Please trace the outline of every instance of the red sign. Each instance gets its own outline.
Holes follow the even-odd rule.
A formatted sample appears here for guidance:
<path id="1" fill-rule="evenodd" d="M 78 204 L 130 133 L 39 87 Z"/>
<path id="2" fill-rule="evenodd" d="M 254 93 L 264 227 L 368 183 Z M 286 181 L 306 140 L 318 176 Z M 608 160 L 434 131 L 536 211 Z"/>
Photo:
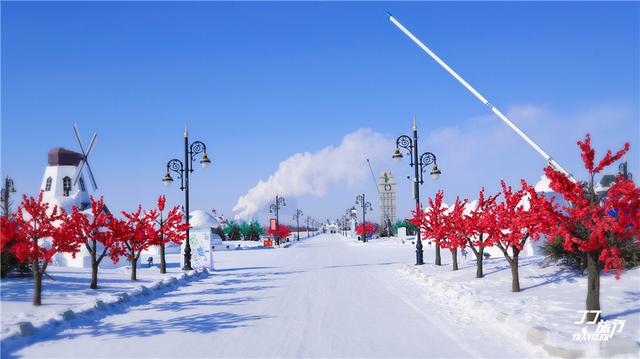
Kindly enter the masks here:
<path id="1" fill-rule="evenodd" d="M 277 230 L 276 229 L 276 220 L 275 218 L 271 218 L 270 221 L 270 229 L 273 231 Z"/>
<path id="2" fill-rule="evenodd" d="M 272 247 L 273 245 L 273 241 L 270 239 L 264 239 L 263 242 L 263 246 L 266 247 Z"/>

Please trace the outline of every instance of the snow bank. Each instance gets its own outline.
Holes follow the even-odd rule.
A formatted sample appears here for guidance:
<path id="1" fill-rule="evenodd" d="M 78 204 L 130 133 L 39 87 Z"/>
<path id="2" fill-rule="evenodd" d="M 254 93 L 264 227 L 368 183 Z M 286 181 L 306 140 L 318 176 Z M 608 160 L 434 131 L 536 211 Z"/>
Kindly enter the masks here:
<path id="1" fill-rule="evenodd" d="M 31 320 L 22 320 L 12 324 L 4 323 L 0 340 L 3 352 L 9 352 L 11 347 L 33 336 L 46 336 L 49 331 L 58 331 L 62 328 L 67 328 L 72 325 L 94 320 L 97 315 L 107 315 L 117 310 L 121 310 L 134 303 L 146 302 L 164 293 L 190 281 L 210 275 L 207 269 L 183 273 L 174 273 L 170 277 L 156 280 L 146 285 L 136 285 L 131 289 L 125 291 L 99 295 L 91 299 L 87 303 L 64 309 L 48 314 L 41 311 L 42 307 L 34 308 L 37 313 Z M 48 298 L 46 290 L 42 295 L 46 304 Z M 21 316 L 27 316 L 22 312 Z"/>
<path id="2" fill-rule="evenodd" d="M 540 347 L 550 356 L 566 358 L 623 356 L 637 358 L 640 353 L 638 341 L 640 330 L 640 317 L 638 313 L 640 268 L 625 272 L 621 280 L 617 281 L 609 276 L 602 276 L 601 301 L 605 320 L 614 319 L 626 320 L 624 331 L 608 341 L 600 343 L 573 341 L 573 335 L 581 332 L 583 325 L 573 324 L 581 319 L 578 310 L 583 310 L 586 293 L 586 279 L 558 267 L 539 268 L 542 257 L 526 259 L 520 269 L 520 279 L 523 291 L 519 293 L 510 293 L 511 274 L 507 263 L 502 259 L 490 259 L 485 262 L 485 278 L 475 279 L 475 261 L 467 261 L 456 273 L 447 265 L 438 268 L 432 264 L 417 266 L 402 265 L 400 272 L 421 286 L 430 300 L 452 308 L 452 313 L 461 317 L 472 318 L 481 326 L 491 326 L 503 333 L 520 339 L 523 343 Z M 443 251 L 443 259 L 449 256 L 448 251 Z"/>

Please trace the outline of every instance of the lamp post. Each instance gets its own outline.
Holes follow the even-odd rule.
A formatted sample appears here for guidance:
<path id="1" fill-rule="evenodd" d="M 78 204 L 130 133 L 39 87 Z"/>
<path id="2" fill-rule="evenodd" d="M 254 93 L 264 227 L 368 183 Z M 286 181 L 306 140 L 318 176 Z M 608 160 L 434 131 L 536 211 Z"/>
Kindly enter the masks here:
<path id="1" fill-rule="evenodd" d="M 278 234 L 279 226 L 279 212 L 280 208 L 286 206 L 285 200 L 282 196 L 276 195 L 274 203 L 270 205 L 270 208 L 269 213 L 274 213 L 276 217 L 276 229 L 275 234 L 276 244 L 279 245 L 280 243 L 280 239 Z"/>
<path id="2" fill-rule="evenodd" d="M 183 270 L 192 270 L 191 261 L 191 248 L 189 238 L 189 173 L 194 172 L 193 163 L 197 155 L 202 153 L 202 157 L 200 161 L 202 168 L 208 168 L 211 163 L 207 155 L 206 146 L 202 141 L 194 141 L 189 145 L 188 130 L 185 125 L 184 138 L 184 163 L 178 159 L 173 159 L 168 162 L 166 168 L 166 174 L 162 180 L 165 186 L 170 186 L 173 181 L 170 171 L 175 172 L 180 179 L 181 183 L 180 190 L 184 192 L 185 196 L 185 215 L 187 227 L 186 232 L 184 256 L 184 263 Z"/>
<path id="3" fill-rule="evenodd" d="M 300 233 L 299 220 L 302 215 L 303 217 L 303 213 L 302 210 L 299 209 L 298 208 L 292 218 L 296 220 L 297 230 L 297 241 L 299 241 L 300 237 Z"/>
<path id="4" fill-rule="evenodd" d="M 414 197 L 416 204 L 416 212 L 420 212 L 420 206 L 419 185 L 424 183 L 423 178 L 423 174 L 426 170 L 426 166 L 433 165 L 430 174 L 434 180 L 438 179 L 441 173 L 437 165 L 436 156 L 430 152 L 426 152 L 418 157 L 418 135 L 415 117 L 414 116 L 413 129 L 413 138 L 406 135 L 402 135 L 396 139 L 396 148 L 392 157 L 398 164 L 403 157 L 400 148 L 405 149 L 410 157 L 410 165 L 415 170 L 413 182 L 414 186 Z M 420 265 L 424 264 L 423 257 L 423 245 L 422 245 L 420 229 L 418 227 L 416 246 L 416 265 Z M 436 244 L 436 265 L 441 265 L 440 248 Z"/>
<path id="5" fill-rule="evenodd" d="M 2 209 L 3 215 L 9 217 L 10 213 L 10 206 L 11 204 L 10 199 L 11 193 L 15 193 L 16 191 L 13 180 L 7 175 L 4 180 L 4 184 L 1 190 L 1 194 L 0 198 L 2 205 Z"/>
<path id="6" fill-rule="evenodd" d="M 364 193 L 361 195 L 357 195 L 355 204 L 360 205 L 362 209 L 362 218 L 363 232 L 362 239 L 363 243 L 367 243 L 366 226 L 366 214 L 367 210 L 372 211 L 372 207 L 370 202 L 366 202 L 365 194 Z"/>

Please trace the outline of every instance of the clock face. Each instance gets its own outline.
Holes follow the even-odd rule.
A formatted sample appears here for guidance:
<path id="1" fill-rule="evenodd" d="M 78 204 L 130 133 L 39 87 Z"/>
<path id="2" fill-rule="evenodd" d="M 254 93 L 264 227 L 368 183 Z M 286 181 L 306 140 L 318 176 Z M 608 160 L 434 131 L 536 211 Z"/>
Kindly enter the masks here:
<path id="1" fill-rule="evenodd" d="M 391 191 L 391 185 L 389 184 L 385 184 L 384 189 L 387 191 Z"/>

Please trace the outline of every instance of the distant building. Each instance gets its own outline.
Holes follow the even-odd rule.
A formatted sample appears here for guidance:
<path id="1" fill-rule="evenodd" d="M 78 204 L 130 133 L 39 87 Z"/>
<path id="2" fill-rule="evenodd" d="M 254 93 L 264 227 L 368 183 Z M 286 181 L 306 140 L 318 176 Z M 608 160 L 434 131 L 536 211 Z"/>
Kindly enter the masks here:
<path id="1" fill-rule="evenodd" d="M 391 171 L 385 170 L 379 177 L 378 182 L 380 223 L 384 226 L 390 223 L 392 224 L 396 222 L 397 216 L 397 200 L 396 202 L 397 194 L 397 184 L 395 177 Z"/>

